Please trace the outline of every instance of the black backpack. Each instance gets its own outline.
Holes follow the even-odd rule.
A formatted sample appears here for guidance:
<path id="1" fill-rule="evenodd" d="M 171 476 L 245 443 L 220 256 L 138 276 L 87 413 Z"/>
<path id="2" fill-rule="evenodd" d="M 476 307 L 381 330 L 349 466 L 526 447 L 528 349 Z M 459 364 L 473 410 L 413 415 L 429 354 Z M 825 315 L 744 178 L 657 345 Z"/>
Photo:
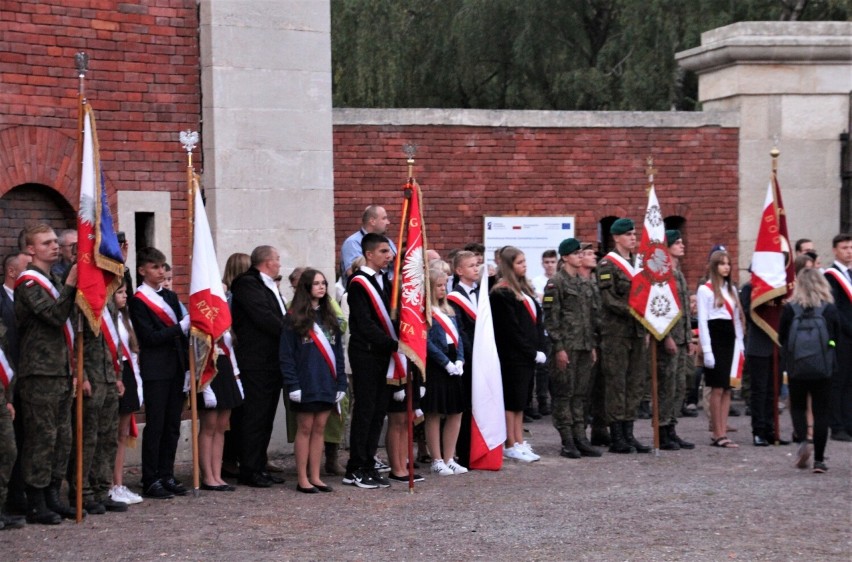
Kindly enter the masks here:
<path id="1" fill-rule="evenodd" d="M 805 309 L 798 304 L 791 303 L 794 314 L 785 348 L 786 369 L 789 376 L 795 379 L 815 379 L 831 377 L 834 369 L 834 348 L 829 345 L 830 340 L 826 321 L 822 314 L 825 306 Z"/>

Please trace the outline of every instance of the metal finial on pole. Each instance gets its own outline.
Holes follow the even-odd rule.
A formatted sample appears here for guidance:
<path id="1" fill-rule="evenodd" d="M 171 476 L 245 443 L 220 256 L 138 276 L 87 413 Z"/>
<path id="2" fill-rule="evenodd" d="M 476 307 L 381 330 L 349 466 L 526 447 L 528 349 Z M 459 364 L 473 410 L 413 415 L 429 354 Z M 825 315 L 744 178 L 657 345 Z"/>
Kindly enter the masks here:
<path id="1" fill-rule="evenodd" d="M 179 133 L 179 140 L 187 154 L 188 160 L 188 167 L 192 167 L 192 152 L 195 146 L 198 144 L 199 136 L 198 132 L 188 129 Z"/>
<path id="2" fill-rule="evenodd" d="M 78 74 L 79 82 L 79 95 L 81 100 L 83 100 L 84 82 L 85 77 L 88 71 L 89 59 L 87 53 L 81 51 L 75 54 L 75 66 Z"/>
<path id="3" fill-rule="evenodd" d="M 648 156 L 646 159 L 646 173 L 648 177 L 648 186 L 646 189 L 646 196 L 650 191 L 650 190 L 654 183 L 654 176 L 656 172 L 656 168 L 654 166 L 654 160 L 652 156 Z"/>
<path id="4" fill-rule="evenodd" d="M 772 158 L 772 172 L 775 173 L 777 172 L 778 158 L 780 155 L 780 151 L 777 147 L 777 142 L 773 144 L 773 148 L 769 151 Z"/>
<path id="5" fill-rule="evenodd" d="M 414 157 L 416 154 L 418 148 L 415 144 L 411 143 L 407 143 L 403 145 L 403 152 L 407 155 L 408 173 L 409 178 L 413 178 L 413 168 L 415 160 Z"/>

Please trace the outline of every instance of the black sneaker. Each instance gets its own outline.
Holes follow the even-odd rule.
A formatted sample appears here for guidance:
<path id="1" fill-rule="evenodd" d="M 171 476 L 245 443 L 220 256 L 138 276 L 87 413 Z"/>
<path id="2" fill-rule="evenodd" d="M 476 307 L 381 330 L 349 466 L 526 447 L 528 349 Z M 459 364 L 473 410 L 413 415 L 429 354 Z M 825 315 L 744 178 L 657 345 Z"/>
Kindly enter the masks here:
<path id="1" fill-rule="evenodd" d="M 188 492 L 188 490 L 180 481 L 173 477 L 169 477 L 171 478 L 161 480 L 162 486 L 169 492 L 177 496 L 185 496 Z"/>
<path id="2" fill-rule="evenodd" d="M 391 485 L 389 480 L 384 476 L 374 469 L 369 474 L 373 481 L 381 488 L 389 488 Z"/>
<path id="3" fill-rule="evenodd" d="M 361 470 L 357 470 L 353 472 L 347 472 L 342 480 L 343 485 L 344 484 L 366 489 L 374 489 L 380 486 L 374 481 L 370 475 L 366 474 Z"/>
<path id="4" fill-rule="evenodd" d="M 162 484 L 160 480 L 156 480 L 146 488 L 143 491 L 143 496 L 148 498 L 157 499 L 169 499 L 174 498 L 174 494 L 167 490 Z"/>
<path id="5" fill-rule="evenodd" d="M 409 482 L 409 476 L 407 475 L 401 476 L 397 476 L 392 473 L 388 474 L 388 479 L 395 481 L 402 482 Z M 416 482 L 422 482 L 426 480 L 422 475 L 415 473 L 413 481 Z"/>
<path id="6" fill-rule="evenodd" d="M 374 457 L 374 469 L 379 473 L 388 473 L 391 471 L 391 467 L 385 463 L 377 457 Z"/>
<path id="7" fill-rule="evenodd" d="M 821 461 L 815 461 L 813 465 L 813 473 L 824 473 L 828 471 L 828 468 L 825 462 Z"/>

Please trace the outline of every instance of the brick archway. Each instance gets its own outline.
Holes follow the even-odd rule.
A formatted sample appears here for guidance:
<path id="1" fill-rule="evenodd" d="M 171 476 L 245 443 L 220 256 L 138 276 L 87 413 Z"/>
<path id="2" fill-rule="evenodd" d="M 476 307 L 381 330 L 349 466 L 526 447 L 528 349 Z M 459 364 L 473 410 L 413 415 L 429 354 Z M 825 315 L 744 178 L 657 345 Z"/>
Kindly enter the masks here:
<path id="1" fill-rule="evenodd" d="M 15 126 L 0 131 L 0 198 L 18 185 L 37 184 L 53 189 L 67 202 L 73 201 L 77 196 L 77 190 L 76 139 L 51 128 L 28 126 Z"/>

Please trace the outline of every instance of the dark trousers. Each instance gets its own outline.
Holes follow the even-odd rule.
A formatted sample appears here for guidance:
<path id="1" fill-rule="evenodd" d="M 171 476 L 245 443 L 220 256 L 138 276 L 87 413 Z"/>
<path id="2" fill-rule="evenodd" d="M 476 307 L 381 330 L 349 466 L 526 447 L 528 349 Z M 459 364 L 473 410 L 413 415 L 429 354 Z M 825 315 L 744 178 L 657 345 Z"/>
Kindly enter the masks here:
<path id="1" fill-rule="evenodd" d="M 225 433 L 224 437 L 223 460 L 226 463 L 230 463 L 235 466 L 238 464 L 241 447 L 242 424 L 243 410 L 242 405 L 231 410 L 229 424 L 230 428 Z"/>
<path id="2" fill-rule="evenodd" d="M 240 473 L 245 476 L 265 471 L 268 460 L 267 453 L 272 433 L 276 413 L 281 394 L 282 380 L 280 372 L 276 370 L 243 370 L 240 375 L 245 396 L 242 408 L 243 409 L 240 438 Z"/>
<path id="3" fill-rule="evenodd" d="M 852 434 L 852 338 L 840 334 L 836 346 L 836 359 L 837 367 L 831 381 L 831 394 L 830 425 L 833 432 L 844 430 Z"/>
<path id="4" fill-rule="evenodd" d="M 807 436 L 807 395 L 811 396 L 812 411 L 814 419 L 813 437 L 814 445 L 814 461 L 823 461 L 828 434 L 828 429 L 830 413 L 830 395 L 832 391 L 832 382 L 830 378 L 812 380 L 789 380 L 790 403 L 790 410 L 795 432 L 799 440 L 804 440 Z"/>
<path id="5" fill-rule="evenodd" d="M 465 391 L 465 408 L 462 414 L 461 426 L 456 446 L 456 453 L 462 466 L 469 466 L 471 439 L 472 407 L 471 405 L 472 395 L 472 367 L 469 362 L 465 362 L 464 373 L 462 379 Z"/>
<path id="6" fill-rule="evenodd" d="M 165 380 L 143 381 L 145 416 L 145 427 L 143 433 L 141 454 L 142 458 L 142 484 L 145 489 L 158 479 L 167 479 L 174 476 L 174 466 L 176 451 L 180 435 L 180 420 L 184 402 L 183 379 L 178 377 Z"/>
<path id="7" fill-rule="evenodd" d="M 747 368 L 750 375 L 750 383 L 749 404 L 751 412 L 752 435 L 768 438 L 775 436 L 774 417 L 777 404 L 775 390 L 772 374 L 772 357 L 763 357 L 748 355 L 746 359 Z M 780 395 L 781 382 L 779 376 L 777 382 L 777 388 Z"/>
<path id="8" fill-rule="evenodd" d="M 371 469 L 375 466 L 373 458 L 376 453 L 387 408 L 388 395 L 386 373 L 389 358 L 382 361 L 381 357 L 367 353 L 350 349 L 350 362 L 353 372 L 354 405 L 352 412 L 350 436 L 350 456 L 346 469 L 348 473 L 360 469 Z"/>

